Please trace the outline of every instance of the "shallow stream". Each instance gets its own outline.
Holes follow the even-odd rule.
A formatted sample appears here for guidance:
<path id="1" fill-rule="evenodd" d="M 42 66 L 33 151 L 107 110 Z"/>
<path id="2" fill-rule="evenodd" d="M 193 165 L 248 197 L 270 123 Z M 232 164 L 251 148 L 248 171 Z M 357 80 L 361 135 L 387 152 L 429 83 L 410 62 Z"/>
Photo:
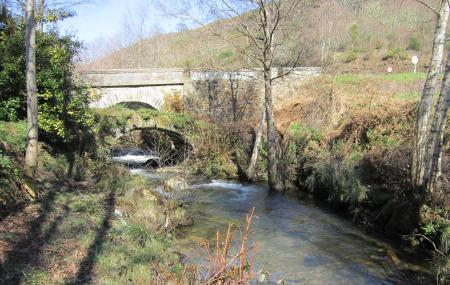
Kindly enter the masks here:
<path id="1" fill-rule="evenodd" d="M 213 242 L 218 228 L 224 237 L 229 222 L 243 226 L 246 215 L 251 207 L 255 207 L 255 216 L 252 226 L 254 231 L 251 242 L 255 242 L 257 246 L 255 261 L 255 271 L 258 279 L 265 279 L 266 284 L 299 284 L 424 284 L 418 282 L 416 273 L 424 270 L 421 266 L 424 262 L 382 239 L 366 233 L 346 219 L 316 204 L 309 199 L 301 200 L 296 196 L 272 193 L 265 184 L 245 184 L 229 181 L 214 181 L 204 184 L 194 185 L 189 193 L 182 195 L 183 202 L 187 204 L 195 222 L 194 226 L 184 229 L 178 243 L 180 250 L 188 261 L 202 266 L 208 262 L 208 255 L 200 244 L 205 240 Z M 132 174 L 141 175 L 153 180 L 161 179 L 160 175 L 151 170 L 141 169 L 131 169 Z"/>
<path id="2" fill-rule="evenodd" d="M 255 266 L 257 272 L 268 272 L 269 280 L 273 282 L 284 280 L 286 284 L 419 284 L 412 270 L 420 270 L 421 261 L 415 260 L 411 256 L 386 242 L 367 234 L 349 221 L 318 206 L 309 200 L 300 200 L 294 196 L 271 193 L 266 185 L 254 184 L 244 185 L 236 182 L 214 181 L 210 183 L 195 186 L 191 198 L 190 209 L 196 224 L 186 230 L 182 248 L 182 252 L 191 260 L 200 263 L 205 260 L 205 256 L 196 244 L 199 239 L 214 240 L 217 228 L 225 235 L 228 223 L 243 224 L 247 213 L 251 207 L 255 207 L 255 219 L 253 223 L 254 237 L 257 247 Z"/>

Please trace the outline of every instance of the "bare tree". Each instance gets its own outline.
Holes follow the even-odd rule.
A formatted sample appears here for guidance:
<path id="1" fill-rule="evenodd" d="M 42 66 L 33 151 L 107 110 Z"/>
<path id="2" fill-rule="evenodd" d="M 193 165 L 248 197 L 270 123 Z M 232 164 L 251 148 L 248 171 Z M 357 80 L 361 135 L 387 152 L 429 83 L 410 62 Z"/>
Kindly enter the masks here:
<path id="1" fill-rule="evenodd" d="M 216 0 L 212 1 L 197 1 L 197 10 L 209 11 L 209 18 L 203 21 L 189 15 L 183 14 L 188 19 L 193 21 L 224 41 L 237 52 L 244 55 L 251 68 L 257 68 L 262 74 L 262 78 L 258 78 L 264 85 L 264 100 L 265 120 L 267 124 L 268 170 L 269 187 L 276 191 L 284 191 L 284 186 L 279 171 L 277 153 L 277 139 L 273 101 L 273 87 L 277 80 L 289 74 L 299 63 L 304 50 L 298 46 L 286 45 L 287 41 L 298 36 L 300 32 L 299 22 L 301 23 L 300 17 L 306 5 L 315 1 L 301 0 Z M 271 72 L 275 66 L 289 64 L 292 68 L 275 75 Z M 259 144 L 255 142 L 252 161 L 257 161 L 253 158 L 258 157 Z M 222 26 L 220 21 L 213 24 L 207 24 L 212 20 L 220 20 L 229 19 L 227 26 Z M 260 124 L 257 133 L 256 141 L 260 141 L 262 134 L 261 129 L 265 126 Z M 233 32 L 230 32 L 228 25 L 232 26 Z M 186 11 L 186 2 L 182 8 Z M 287 59 L 285 54 L 291 54 Z"/>
<path id="2" fill-rule="evenodd" d="M 26 51 L 26 75 L 27 97 L 27 107 L 28 129 L 28 142 L 26 150 L 25 163 L 25 173 L 28 177 L 33 178 L 35 177 L 38 161 L 38 121 L 37 98 L 36 75 L 36 36 L 34 14 L 35 4 L 35 0 L 27 0 L 26 5 L 26 33 L 25 37 Z"/>
<path id="3" fill-rule="evenodd" d="M 142 69 L 143 49 L 143 43 L 145 39 L 149 34 L 148 20 L 149 18 L 149 10 L 144 2 L 140 2 L 133 10 L 129 10 L 124 14 L 123 23 L 122 22 L 123 28 L 123 38 L 125 47 L 129 47 L 134 45 L 136 48 L 137 55 L 133 56 L 136 60 L 136 66 L 138 69 Z"/>
<path id="4" fill-rule="evenodd" d="M 425 186 L 425 176 L 435 176 L 429 172 L 431 170 L 428 166 L 431 158 L 430 155 L 434 150 L 433 143 L 429 141 L 431 137 L 430 119 L 432 115 L 434 95 L 436 90 L 439 73 L 443 63 L 444 49 L 450 9 L 448 0 L 441 0 L 439 10 L 435 11 L 437 20 L 433 43 L 432 56 L 430 66 L 425 84 L 423 90 L 421 100 L 418 107 L 416 123 L 412 165 L 412 179 L 413 185 L 417 188 L 421 188 Z"/>

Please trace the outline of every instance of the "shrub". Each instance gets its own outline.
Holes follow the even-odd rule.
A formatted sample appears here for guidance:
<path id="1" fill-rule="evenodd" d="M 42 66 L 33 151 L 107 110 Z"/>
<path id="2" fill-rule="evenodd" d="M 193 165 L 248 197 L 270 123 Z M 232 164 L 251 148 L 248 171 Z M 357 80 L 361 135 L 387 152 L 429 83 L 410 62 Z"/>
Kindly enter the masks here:
<path id="1" fill-rule="evenodd" d="M 342 160 L 332 158 L 327 162 L 322 164 L 308 177 L 305 184 L 310 192 L 316 192 L 320 188 L 324 187 L 328 192 L 328 197 L 329 201 L 335 204 L 347 203 L 354 207 L 367 198 L 368 190 L 360 181 L 354 167 Z"/>
<path id="2" fill-rule="evenodd" d="M 9 213 L 13 209 L 16 204 L 20 203 L 23 195 L 20 190 L 16 185 L 20 178 L 20 172 L 18 168 L 16 163 L 14 163 L 13 159 L 0 148 L 0 217 Z"/>
<path id="3" fill-rule="evenodd" d="M 73 80 L 74 60 L 81 48 L 81 43 L 68 36 L 61 35 L 56 29 L 51 29 L 44 32 L 38 33 L 36 39 L 36 51 L 37 73 L 36 80 L 38 96 L 40 139 L 53 146 L 57 145 L 61 146 L 65 144 L 80 144 L 80 133 L 84 132 L 93 122 L 87 107 L 88 101 L 84 88 L 77 85 Z M 24 20 L 5 12 L 0 17 L 0 120 L 16 121 L 26 119 L 26 104 L 25 67 Z"/>
<path id="4" fill-rule="evenodd" d="M 350 37 L 351 37 L 352 49 L 353 53 L 355 50 L 355 46 L 360 34 L 359 28 L 357 24 L 355 23 L 353 24 L 352 24 L 349 30 Z"/>
<path id="5" fill-rule="evenodd" d="M 197 169 L 198 174 L 201 174 L 207 177 L 211 177 L 223 179 L 229 178 L 233 178 L 237 176 L 237 171 L 236 167 L 232 162 L 229 155 L 225 153 L 220 153 L 210 152 L 207 153 L 198 160 Z"/>
<path id="6" fill-rule="evenodd" d="M 392 50 L 391 48 L 383 58 L 383 60 L 387 60 L 391 59 L 398 60 L 402 60 L 406 59 L 406 56 L 404 52 L 399 48 L 393 48 Z"/>
<path id="7" fill-rule="evenodd" d="M 234 51 L 230 50 L 226 49 L 228 50 L 225 50 L 219 53 L 218 58 L 221 59 L 225 59 L 230 58 L 234 56 Z"/>
<path id="8" fill-rule="evenodd" d="M 407 49 L 408 50 L 420 51 L 422 48 L 422 44 L 418 37 L 417 36 L 413 36 L 409 39 L 409 43 Z"/>
<path id="9" fill-rule="evenodd" d="M 383 43 L 379 40 L 378 39 L 375 43 L 375 49 L 379 49 L 378 50 L 382 48 L 383 47 Z"/>
<path id="10" fill-rule="evenodd" d="M 165 112 L 169 112 L 182 113 L 184 112 L 184 107 L 183 96 L 178 92 L 174 95 L 165 95 L 164 98 L 164 106 L 163 108 Z"/>
<path id="11" fill-rule="evenodd" d="M 323 139 L 323 135 L 318 129 L 311 127 L 305 126 L 299 123 L 296 123 L 292 124 L 289 130 L 290 135 L 297 141 L 305 145 L 308 141 L 312 140 L 318 143 Z"/>
<path id="12" fill-rule="evenodd" d="M 344 57 L 344 61 L 345 63 L 349 63 L 353 62 L 357 59 L 358 55 L 359 54 L 355 51 L 353 50 L 351 51 L 346 53 Z"/>

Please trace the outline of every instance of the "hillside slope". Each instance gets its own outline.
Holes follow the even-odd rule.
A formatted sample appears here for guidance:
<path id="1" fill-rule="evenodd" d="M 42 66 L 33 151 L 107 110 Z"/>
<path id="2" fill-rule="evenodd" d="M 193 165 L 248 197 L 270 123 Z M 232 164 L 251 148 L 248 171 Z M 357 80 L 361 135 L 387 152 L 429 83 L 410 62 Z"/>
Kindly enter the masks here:
<path id="1" fill-rule="evenodd" d="M 372 0 L 358 1 L 358 5 L 348 4 L 356 1 L 336 0 L 322 0 L 320 4 L 305 12 L 305 17 L 293 19 L 292 25 L 298 25 L 302 36 L 302 43 L 290 42 L 289 45 L 296 45 L 309 51 L 300 64 L 305 65 L 330 65 L 336 70 L 348 72 L 369 70 L 374 66 L 378 72 L 387 64 L 405 70 L 404 66 L 410 67 L 410 55 L 415 54 L 426 59 L 430 49 L 430 43 L 434 25 L 434 17 L 431 11 L 415 1 L 389 0 Z M 247 65 L 243 56 L 235 52 L 231 46 L 216 36 L 212 35 L 205 27 L 179 32 L 159 35 L 146 39 L 141 45 L 141 55 L 139 60 L 138 55 L 139 46 L 137 43 L 92 61 L 83 63 L 82 68 L 94 69 L 109 68 L 137 68 L 140 61 L 141 68 L 157 67 L 162 68 L 182 67 L 211 68 L 234 68 Z M 231 20 L 223 20 L 210 24 L 211 28 L 221 31 L 226 37 L 237 36 Z M 245 39 L 239 36 L 237 40 L 244 44 Z M 420 64 L 423 68 L 427 62 L 421 59 Z M 436 1 L 428 0 L 431 5 Z"/>

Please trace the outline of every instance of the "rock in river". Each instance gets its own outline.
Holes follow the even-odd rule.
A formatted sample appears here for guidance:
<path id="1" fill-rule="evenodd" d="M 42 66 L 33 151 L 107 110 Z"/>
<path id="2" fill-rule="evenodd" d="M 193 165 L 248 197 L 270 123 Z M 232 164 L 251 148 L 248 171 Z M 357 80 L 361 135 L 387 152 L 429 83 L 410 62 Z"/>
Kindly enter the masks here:
<path id="1" fill-rule="evenodd" d="M 189 185 L 184 178 L 178 177 L 174 177 L 169 179 L 164 182 L 164 188 L 166 192 L 178 192 L 185 191 L 189 189 Z"/>

